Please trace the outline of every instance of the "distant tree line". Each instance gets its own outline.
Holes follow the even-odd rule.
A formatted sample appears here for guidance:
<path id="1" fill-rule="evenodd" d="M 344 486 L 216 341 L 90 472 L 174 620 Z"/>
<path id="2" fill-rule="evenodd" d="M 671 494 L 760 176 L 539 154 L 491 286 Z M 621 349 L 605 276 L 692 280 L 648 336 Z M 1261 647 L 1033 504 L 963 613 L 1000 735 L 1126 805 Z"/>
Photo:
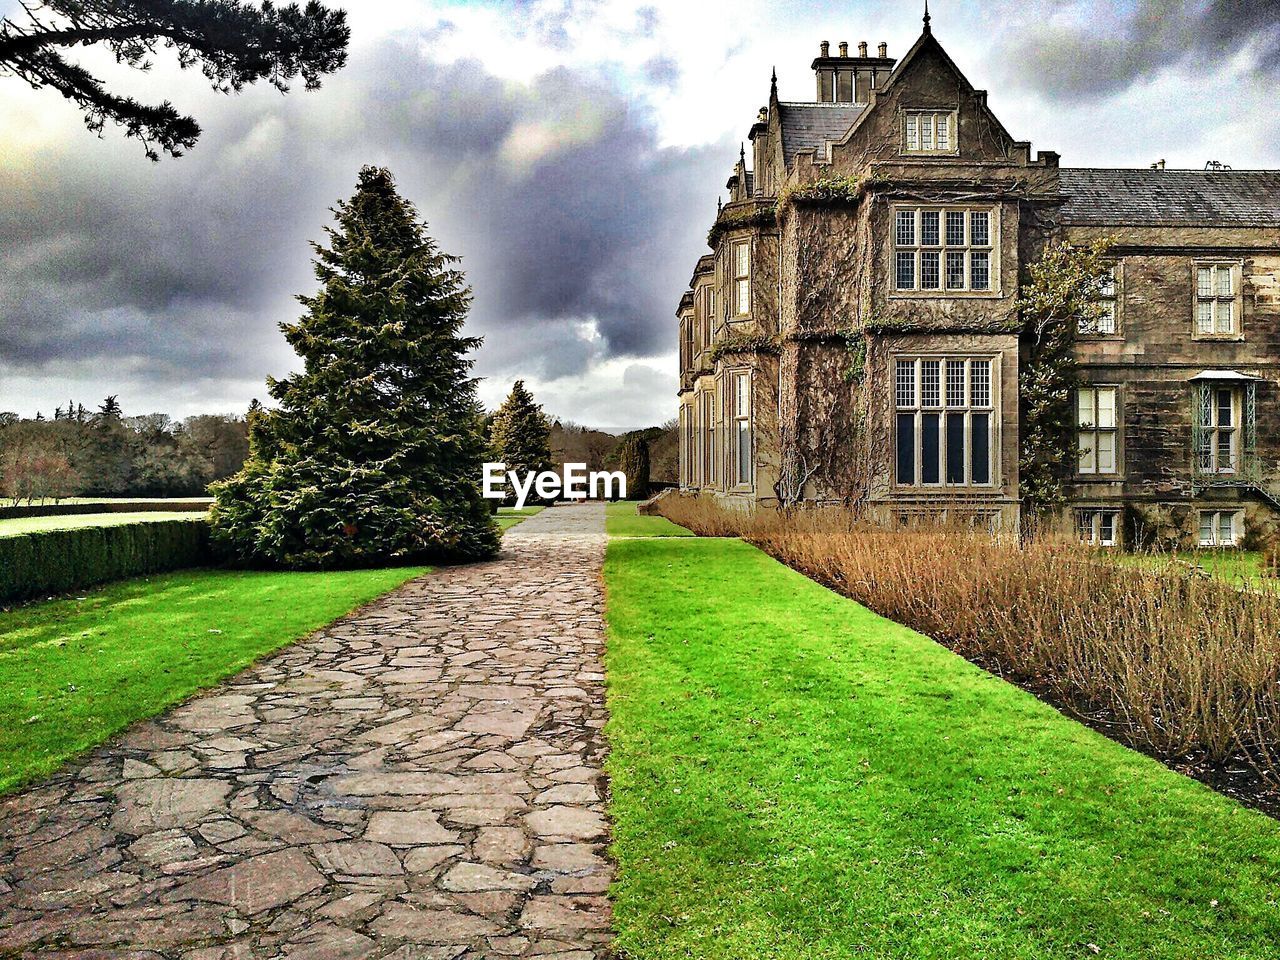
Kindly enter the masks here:
<path id="1" fill-rule="evenodd" d="M 248 452 L 246 417 L 234 415 L 198 415 L 178 421 L 163 413 L 126 416 L 115 396 L 109 397 L 93 411 L 74 401 L 56 408 L 51 419 L 41 413 L 27 420 L 13 413 L 0 413 L 0 497 L 11 503 L 36 502 L 78 496 L 122 496 L 155 497 L 206 495 L 209 483 L 233 475 L 242 465 Z"/>

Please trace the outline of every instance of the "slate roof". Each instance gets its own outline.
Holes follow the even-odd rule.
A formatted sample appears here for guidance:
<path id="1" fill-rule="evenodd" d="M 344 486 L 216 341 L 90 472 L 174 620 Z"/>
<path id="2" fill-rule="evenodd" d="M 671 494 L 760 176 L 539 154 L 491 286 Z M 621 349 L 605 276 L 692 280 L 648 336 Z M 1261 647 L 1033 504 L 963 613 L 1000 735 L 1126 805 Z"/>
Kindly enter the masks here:
<path id="1" fill-rule="evenodd" d="M 827 103 L 781 102 L 779 106 L 784 159 L 788 169 L 792 168 L 797 152 L 816 148 L 819 159 L 825 157 L 827 142 L 841 140 L 864 109 L 866 105 L 846 103 Z"/>
<path id="2" fill-rule="evenodd" d="M 1222 171 L 1072 168 L 1060 169 L 1061 190 L 1068 198 L 1061 211 L 1066 223 L 1075 225 L 1183 225 L 1280 226 L 1280 170 L 1242 170 Z"/>

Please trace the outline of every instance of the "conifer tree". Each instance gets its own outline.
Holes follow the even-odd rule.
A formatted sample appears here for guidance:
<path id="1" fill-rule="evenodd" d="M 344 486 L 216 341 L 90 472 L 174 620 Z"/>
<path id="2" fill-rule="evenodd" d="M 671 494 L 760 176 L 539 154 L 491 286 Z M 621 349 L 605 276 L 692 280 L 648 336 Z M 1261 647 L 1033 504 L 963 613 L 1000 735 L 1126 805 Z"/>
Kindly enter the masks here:
<path id="1" fill-rule="evenodd" d="M 489 426 L 490 450 L 495 459 L 503 463 L 505 471 L 516 471 L 522 476 L 529 472 L 535 473 L 551 469 L 551 426 L 550 421 L 525 386 L 523 381 L 515 381 L 511 392 L 493 416 Z"/>
<path id="2" fill-rule="evenodd" d="M 619 454 L 619 468 L 627 478 L 627 499 L 642 500 L 647 497 L 650 480 L 650 457 L 648 441 L 641 436 L 629 435 L 621 442 Z"/>
<path id="3" fill-rule="evenodd" d="M 327 228 L 329 246 L 314 244 L 319 293 L 298 298 L 306 310 L 300 320 L 280 325 L 288 342 L 304 360 L 303 371 L 267 384 L 278 407 L 250 412 L 250 455 L 242 472 L 215 486 L 214 539 L 241 561 L 306 569 L 414 561 L 463 560 L 492 556 L 497 550 L 498 534 L 479 488 L 484 446 L 469 355 L 481 341 L 461 334 L 472 296 L 454 258 L 440 251 L 385 169 L 365 167 L 354 196 L 335 208 L 336 227 Z"/>

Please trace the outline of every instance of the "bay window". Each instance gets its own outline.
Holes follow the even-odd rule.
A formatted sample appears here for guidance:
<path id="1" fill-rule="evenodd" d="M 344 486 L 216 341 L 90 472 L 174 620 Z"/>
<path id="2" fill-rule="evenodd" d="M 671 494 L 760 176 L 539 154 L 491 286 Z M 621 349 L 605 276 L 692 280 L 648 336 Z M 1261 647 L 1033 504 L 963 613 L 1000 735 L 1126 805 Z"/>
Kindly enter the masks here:
<path id="1" fill-rule="evenodd" d="M 731 434 L 734 481 L 735 485 L 741 487 L 751 487 L 753 483 L 753 464 L 751 384 L 751 374 L 744 371 L 732 373 L 731 401 L 733 412 Z"/>
<path id="2" fill-rule="evenodd" d="M 893 234 L 895 288 L 899 291 L 942 292 L 987 292 L 993 289 L 994 252 L 993 247 L 993 210 L 909 207 L 895 209 Z"/>
<path id="3" fill-rule="evenodd" d="M 994 447 L 993 359 L 983 358 L 931 356 L 895 359 L 896 452 L 896 481 L 901 486 L 989 486 L 992 482 Z"/>

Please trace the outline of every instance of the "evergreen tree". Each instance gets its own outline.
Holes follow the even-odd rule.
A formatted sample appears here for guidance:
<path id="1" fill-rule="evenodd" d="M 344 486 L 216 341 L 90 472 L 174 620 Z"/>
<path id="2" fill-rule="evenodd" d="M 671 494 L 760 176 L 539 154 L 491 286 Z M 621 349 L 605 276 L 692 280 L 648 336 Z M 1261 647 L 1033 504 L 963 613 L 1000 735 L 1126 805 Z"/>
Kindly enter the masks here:
<path id="1" fill-rule="evenodd" d="M 641 436 L 629 435 L 621 445 L 619 453 L 619 468 L 627 478 L 627 499 L 641 500 L 646 498 L 650 481 L 650 458 L 648 441 Z"/>
<path id="2" fill-rule="evenodd" d="M 492 417 L 489 424 L 489 446 L 494 459 L 503 463 L 506 471 L 516 471 L 522 475 L 531 472 L 535 473 L 552 469 L 550 436 L 552 427 L 548 418 L 526 388 L 523 381 L 516 381 L 511 392 Z"/>
<path id="3" fill-rule="evenodd" d="M 284 336 L 305 362 L 302 372 L 267 384 L 279 407 L 250 412 L 250 457 L 241 473 L 215 486 L 214 538 L 243 562 L 311 568 L 489 557 L 497 551 L 498 534 L 479 489 L 484 445 L 468 355 L 481 341 L 461 334 L 472 296 L 454 258 L 439 251 L 410 203 L 399 196 L 388 170 L 365 167 L 354 196 L 334 209 L 337 227 L 327 229 L 329 246 L 315 245 L 315 273 L 322 286 L 316 295 L 298 297 L 306 310 L 300 321 L 282 324 Z"/>

